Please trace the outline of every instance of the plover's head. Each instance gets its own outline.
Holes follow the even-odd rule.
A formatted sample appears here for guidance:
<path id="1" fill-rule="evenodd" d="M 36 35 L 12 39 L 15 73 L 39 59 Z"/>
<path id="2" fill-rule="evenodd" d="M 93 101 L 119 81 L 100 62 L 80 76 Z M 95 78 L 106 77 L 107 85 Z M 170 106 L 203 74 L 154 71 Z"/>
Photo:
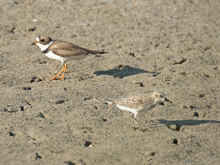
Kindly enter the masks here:
<path id="1" fill-rule="evenodd" d="M 52 42 L 53 40 L 48 36 L 41 36 L 37 37 L 35 42 L 31 44 L 34 45 L 38 45 L 41 49 L 42 51 L 47 49 Z"/>
<path id="2" fill-rule="evenodd" d="M 167 101 L 171 103 L 172 105 L 173 103 L 171 101 L 166 98 L 164 93 L 159 91 L 154 91 L 152 94 L 152 99 L 153 97 L 155 101 L 155 105 L 156 104 L 164 105 L 164 101 Z"/>

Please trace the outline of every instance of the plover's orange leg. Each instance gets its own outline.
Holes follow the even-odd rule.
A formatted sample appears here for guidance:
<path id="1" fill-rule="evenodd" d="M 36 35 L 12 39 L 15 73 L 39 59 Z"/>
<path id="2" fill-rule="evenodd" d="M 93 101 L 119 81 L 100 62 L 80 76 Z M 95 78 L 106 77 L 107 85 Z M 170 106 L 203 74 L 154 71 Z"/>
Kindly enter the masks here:
<path id="1" fill-rule="evenodd" d="M 57 78 L 58 79 L 64 79 L 65 72 L 67 67 L 67 65 L 64 61 L 64 66 L 62 70 L 63 70 L 63 75 L 62 76 Z"/>
<path id="2" fill-rule="evenodd" d="M 56 75 L 51 79 L 49 80 L 51 81 L 55 79 L 64 79 L 65 72 L 67 67 L 67 65 L 64 61 L 64 64 L 62 70 Z M 63 75 L 61 77 L 57 78 L 57 76 L 59 76 L 63 71 Z"/>

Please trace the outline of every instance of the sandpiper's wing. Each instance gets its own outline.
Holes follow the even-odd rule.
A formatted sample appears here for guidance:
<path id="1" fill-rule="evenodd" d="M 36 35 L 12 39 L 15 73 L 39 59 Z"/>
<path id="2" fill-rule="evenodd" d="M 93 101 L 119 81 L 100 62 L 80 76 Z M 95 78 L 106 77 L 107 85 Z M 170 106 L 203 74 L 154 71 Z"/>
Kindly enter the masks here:
<path id="1" fill-rule="evenodd" d="M 137 108 L 141 106 L 143 106 L 143 97 L 141 96 L 134 96 L 136 97 L 125 98 L 120 100 L 116 100 L 115 102 L 118 106 L 119 105 L 126 107 L 133 108 Z"/>

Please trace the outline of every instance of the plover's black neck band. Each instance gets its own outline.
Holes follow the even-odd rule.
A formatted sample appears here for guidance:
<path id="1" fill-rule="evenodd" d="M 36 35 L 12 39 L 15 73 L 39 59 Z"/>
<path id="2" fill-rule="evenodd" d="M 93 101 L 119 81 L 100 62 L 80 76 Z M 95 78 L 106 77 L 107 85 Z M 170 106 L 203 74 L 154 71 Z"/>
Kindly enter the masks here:
<path id="1" fill-rule="evenodd" d="M 53 40 L 47 45 L 43 45 L 41 44 L 40 48 L 41 46 L 41 50 L 44 49 L 46 50 L 41 51 L 45 54 L 47 53 L 51 50 L 49 49 L 50 45 L 55 41 Z M 45 48 L 46 48 L 47 49 L 45 49 Z"/>
<path id="2" fill-rule="evenodd" d="M 48 53 L 49 51 L 48 47 L 46 50 L 42 51 L 44 54 Z"/>

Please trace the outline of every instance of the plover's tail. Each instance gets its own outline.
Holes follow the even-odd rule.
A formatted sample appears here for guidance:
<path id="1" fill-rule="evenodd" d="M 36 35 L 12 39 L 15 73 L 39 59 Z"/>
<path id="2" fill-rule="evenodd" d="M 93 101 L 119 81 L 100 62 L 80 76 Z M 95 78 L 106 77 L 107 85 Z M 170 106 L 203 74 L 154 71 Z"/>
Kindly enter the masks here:
<path id="1" fill-rule="evenodd" d="M 87 49 L 87 52 L 90 54 L 104 54 L 108 52 L 103 51 L 91 50 Z"/>
<path id="2" fill-rule="evenodd" d="M 107 110 L 110 110 L 115 104 L 115 102 L 114 101 L 110 102 L 111 101 L 105 101 L 106 103 L 110 104 Z"/>

